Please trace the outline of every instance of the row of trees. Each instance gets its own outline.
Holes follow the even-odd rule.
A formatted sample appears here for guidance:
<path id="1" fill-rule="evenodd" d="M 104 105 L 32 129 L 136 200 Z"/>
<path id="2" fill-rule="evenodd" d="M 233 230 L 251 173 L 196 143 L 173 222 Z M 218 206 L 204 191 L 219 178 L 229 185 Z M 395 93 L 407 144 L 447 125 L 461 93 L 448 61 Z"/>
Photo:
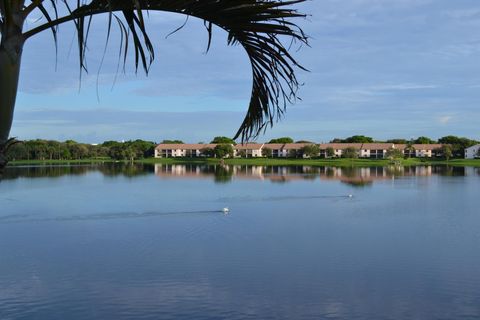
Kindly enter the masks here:
<path id="1" fill-rule="evenodd" d="M 280 137 L 282 138 L 278 138 L 270 140 L 268 143 L 272 144 L 279 143 L 277 144 L 295 143 L 313 143 L 313 142 L 305 140 L 301 140 L 295 141 L 291 138 L 289 137 Z"/>
<path id="2" fill-rule="evenodd" d="M 408 139 L 400 138 L 384 140 L 377 140 L 371 137 L 366 136 L 362 135 L 355 135 L 344 139 L 338 138 L 333 139 L 330 143 L 375 143 L 373 142 L 382 143 L 407 144 L 427 144 L 444 143 L 448 142 L 441 142 L 444 140 L 453 141 L 451 140 L 459 141 L 463 139 L 466 141 L 472 141 L 477 144 L 477 141 L 466 138 L 461 138 L 454 136 L 448 136 L 435 140 L 428 137 L 423 136 L 413 139 Z"/>
<path id="3" fill-rule="evenodd" d="M 214 137 L 210 143 L 213 144 L 230 144 L 235 145 L 237 144 L 235 140 L 231 138 L 223 136 L 216 136 L 218 137 Z M 169 139 L 159 142 L 162 144 L 183 144 L 185 143 L 181 140 L 167 140 Z M 203 144 L 206 142 L 199 142 L 199 144 Z"/>
<path id="4" fill-rule="evenodd" d="M 9 160 L 63 160 L 109 158 L 117 160 L 132 160 L 153 157 L 156 144 L 150 141 L 138 140 L 122 142 L 112 141 L 107 141 L 101 144 L 95 145 L 80 143 L 70 140 L 63 142 L 48 140 L 30 140 L 15 144 L 10 150 L 8 156 Z M 444 144 L 441 150 L 435 152 L 448 159 L 454 157 L 463 158 L 465 149 L 478 143 L 478 141 L 454 136 L 446 136 L 435 141 L 426 137 L 421 137 L 411 141 L 396 139 L 389 140 L 385 142 L 407 145 L 407 156 L 415 152 L 413 144 L 424 144 L 437 143 Z M 235 141 L 226 137 L 216 137 L 210 142 L 218 145 L 214 149 L 205 148 L 201 153 L 207 157 L 225 158 L 233 157 Z M 288 156 L 294 158 L 306 157 L 313 158 L 320 156 L 320 147 L 313 143 L 297 150 L 291 150 Z M 332 142 L 351 143 L 369 143 L 373 142 L 373 138 L 362 136 L 353 136 L 342 140 L 336 139 Z M 343 151 L 342 157 L 349 158 L 358 157 L 359 151 L 354 148 L 348 148 Z M 405 156 L 397 149 L 391 149 L 387 154 L 387 158 L 399 158 Z M 295 141 L 287 136 L 272 140 L 268 143 L 291 143 Z M 326 148 L 324 156 L 329 158 L 335 156 L 334 148 Z M 263 156 L 269 158 L 273 156 L 273 151 L 268 148 L 263 148 L 262 152 Z M 182 140 L 165 140 L 161 143 L 176 144 L 183 144 Z M 248 155 L 240 150 L 238 157 L 244 157 Z M 297 141 L 297 143 L 308 143 L 308 141 Z"/>
<path id="5" fill-rule="evenodd" d="M 407 144 L 426 144 L 443 143 L 439 140 L 446 138 L 454 136 L 450 136 L 442 138 L 437 141 L 428 137 L 422 136 L 415 139 L 411 139 L 409 140 L 401 138 L 395 139 L 389 139 L 384 141 L 382 140 L 376 140 L 371 137 L 366 136 L 362 135 L 355 135 L 344 139 L 338 138 L 333 139 L 330 143 L 372 143 L 376 142 L 381 143 Z"/>
<path id="6" fill-rule="evenodd" d="M 123 142 L 111 141 L 107 141 L 101 144 L 95 145 L 80 143 L 70 140 L 62 142 L 47 140 L 31 140 L 18 143 L 12 146 L 8 154 L 9 160 L 65 160 L 94 159 L 109 158 L 117 160 L 132 160 L 152 157 L 154 154 L 154 149 L 156 145 L 154 142 L 139 140 Z"/>
<path id="7" fill-rule="evenodd" d="M 405 139 L 401 138 L 384 140 L 380 140 L 370 137 L 362 135 L 355 135 L 344 139 L 340 138 L 336 138 L 330 141 L 330 143 L 375 143 L 373 142 L 382 143 L 405 144 L 433 144 L 437 143 L 455 145 L 453 144 L 463 145 L 469 147 L 479 143 L 479 141 L 463 137 L 459 137 L 451 135 L 440 138 L 437 140 L 423 136 L 413 139 Z M 282 144 L 291 143 L 314 143 L 310 141 L 302 140 L 295 141 L 292 137 L 282 137 L 278 138 L 272 139 L 267 143 L 273 144 L 274 143 Z M 237 145 L 236 141 L 230 138 L 222 136 L 217 136 L 209 143 L 216 144 L 230 144 Z M 164 140 L 160 143 L 167 144 L 183 144 L 184 142 L 180 140 Z"/>

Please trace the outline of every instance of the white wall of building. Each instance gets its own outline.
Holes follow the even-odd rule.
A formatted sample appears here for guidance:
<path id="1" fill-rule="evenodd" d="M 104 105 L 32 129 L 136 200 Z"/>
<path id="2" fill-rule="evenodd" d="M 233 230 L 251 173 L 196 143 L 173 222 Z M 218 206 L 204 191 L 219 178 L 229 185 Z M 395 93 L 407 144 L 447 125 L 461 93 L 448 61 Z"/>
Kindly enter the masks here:
<path id="1" fill-rule="evenodd" d="M 418 158 L 425 157 L 432 157 L 432 150 L 415 150 L 416 157 L 420 157 Z"/>
<path id="2" fill-rule="evenodd" d="M 174 149 L 155 149 L 155 158 L 162 158 L 165 153 L 167 157 L 190 157 L 193 152 L 198 157 L 202 156 L 201 149 L 179 149 L 178 147 Z M 365 147 L 357 151 L 360 158 L 369 158 L 374 155 L 377 158 L 384 158 L 385 154 L 388 151 L 384 149 L 370 149 Z M 245 148 L 234 149 L 234 156 L 238 157 L 241 150 L 245 151 L 247 153 L 247 157 L 263 157 L 262 151 L 263 147 L 268 147 L 268 145 L 253 149 Z M 424 149 L 415 149 L 415 156 L 421 158 L 428 157 L 432 157 L 434 152 L 427 145 Z M 291 151 L 296 149 L 281 148 L 283 149 L 274 149 L 272 151 L 276 157 L 286 158 L 290 156 Z M 471 159 L 475 158 L 477 153 L 480 148 L 480 144 L 465 150 L 465 158 Z M 334 149 L 335 157 L 341 158 L 344 152 L 343 147 L 335 146 Z M 381 150 L 384 152 L 377 154 L 377 150 Z"/>
<path id="3" fill-rule="evenodd" d="M 480 149 L 480 144 L 478 145 L 476 145 L 469 148 L 465 149 L 465 159 L 473 159 L 477 157 L 478 157 L 478 153 Z"/>

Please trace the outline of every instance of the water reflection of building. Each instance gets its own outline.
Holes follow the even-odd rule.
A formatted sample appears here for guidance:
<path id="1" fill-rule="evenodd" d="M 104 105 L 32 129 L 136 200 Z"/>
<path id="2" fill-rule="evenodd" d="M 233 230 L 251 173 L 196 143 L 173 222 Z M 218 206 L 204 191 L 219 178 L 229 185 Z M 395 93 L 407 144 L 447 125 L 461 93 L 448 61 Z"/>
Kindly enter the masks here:
<path id="1" fill-rule="evenodd" d="M 70 175 L 82 175 L 94 172 L 98 172 L 107 177 L 122 176 L 134 177 L 148 175 L 153 172 L 158 176 L 164 178 L 200 178 L 209 179 L 215 176 L 215 181 L 229 181 L 234 177 L 238 179 L 261 179 L 274 182 L 286 182 L 296 180 L 328 179 L 342 181 L 346 183 L 371 182 L 400 177 L 417 176 L 428 176 L 467 177 L 480 178 L 480 167 L 432 166 L 400 167 L 341 168 L 329 167 L 295 166 L 270 166 L 266 167 L 258 166 L 215 166 L 186 164 L 182 165 L 166 165 L 158 164 L 154 165 L 122 164 L 116 164 L 61 166 L 9 167 L 2 178 L 6 180 L 26 177 L 30 178 L 59 177 Z"/>
<path id="2" fill-rule="evenodd" d="M 478 171 L 473 168 L 468 172 L 464 168 L 460 168 L 440 166 L 425 166 L 403 167 L 397 166 L 375 167 L 330 167 L 322 166 L 318 167 L 306 166 L 233 166 L 211 165 L 165 164 L 155 164 L 155 174 L 160 177 L 165 178 L 173 177 L 198 178 L 221 177 L 223 182 L 233 178 L 238 179 L 249 179 L 266 180 L 274 182 L 285 182 L 297 180 L 310 180 L 318 178 L 324 180 L 335 180 L 354 185 L 365 185 L 370 184 L 376 181 L 389 180 L 405 176 L 412 176 L 425 177 L 435 175 L 451 176 L 478 175 Z"/>

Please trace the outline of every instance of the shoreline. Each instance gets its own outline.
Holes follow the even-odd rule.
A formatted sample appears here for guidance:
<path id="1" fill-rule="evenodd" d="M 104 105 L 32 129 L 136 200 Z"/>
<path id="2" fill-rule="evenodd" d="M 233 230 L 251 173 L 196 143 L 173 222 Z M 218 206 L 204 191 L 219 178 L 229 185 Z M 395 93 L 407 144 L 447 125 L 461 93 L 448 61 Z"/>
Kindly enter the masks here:
<path id="1" fill-rule="evenodd" d="M 240 159 L 225 159 L 223 164 L 230 165 L 272 166 L 321 166 L 344 167 L 363 167 L 386 166 L 396 164 L 391 161 L 386 159 L 346 159 L 342 158 L 338 159 L 274 159 L 258 158 Z M 96 164 L 130 163 L 130 161 L 119 161 L 111 159 L 83 159 L 81 160 L 33 160 L 11 161 L 7 167 L 30 166 L 67 165 Z M 480 159 L 464 159 L 440 160 L 417 158 L 398 160 L 399 166 L 415 166 L 438 165 L 443 165 L 465 167 L 480 167 Z M 186 164 L 209 165 L 219 165 L 222 160 L 214 158 L 150 158 L 136 160 L 132 163 L 141 164 Z"/>

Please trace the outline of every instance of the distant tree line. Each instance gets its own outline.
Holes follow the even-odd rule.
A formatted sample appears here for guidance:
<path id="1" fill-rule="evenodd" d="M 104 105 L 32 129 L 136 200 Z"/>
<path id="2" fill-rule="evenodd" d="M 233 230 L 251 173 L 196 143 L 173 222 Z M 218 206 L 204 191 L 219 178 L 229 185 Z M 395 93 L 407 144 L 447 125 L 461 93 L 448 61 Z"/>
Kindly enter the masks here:
<path id="1" fill-rule="evenodd" d="M 15 160 L 71 160 L 94 159 L 101 159 L 128 160 L 132 161 L 138 159 L 153 157 L 156 144 L 154 142 L 139 140 L 122 142 L 112 141 L 107 141 L 101 144 L 96 145 L 81 143 L 71 140 L 63 142 L 48 140 L 39 140 L 33 140 L 23 141 L 16 144 L 9 150 L 8 157 L 10 161 Z"/>
<path id="2" fill-rule="evenodd" d="M 63 142 L 37 139 L 25 141 L 15 144 L 8 153 L 9 160 L 67 160 L 96 159 L 133 160 L 153 157 L 156 143 L 151 141 L 137 140 L 123 142 L 107 141 L 96 145 L 81 143 L 71 140 Z M 360 135 L 355 135 L 344 139 L 335 138 L 330 143 L 381 143 L 406 144 L 410 154 L 414 152 L 413 144 L 432 144 L 437 143 L 446 145 L 439 152 L 446 158 L 463 158 L 465 149 L 480 142 L 469 138 L 453 136 L 446 136 L 436 140 L 424 136 L 409 140 L 400 138 L 383 141 L 376 140 L 371 137 Z M 211 144 L 217 144 L 216 148 L 211 149 L 205 148 L 201 153 L 208 157 L 224 158 L 233 156 L 233 145 L 237 144 L 234 140 L 227 137 L 220 136 L 212 139 Z M 314 158 L 319 156 L 320 150 L 314 142 L 304 140 L 296 141 L 290 137 L 281 137 L 269 141 L 268 143 L 304 143 L 309 144 L 298 150 L 293 150 L 289 157 L 304 157 Z M 357 153 L 352 148 L 344 151 L 344 157 L 355 157 Z M 182 140 L 162 140 L 162 144 L 184 144 Z M 264 148 L 262 152 L 264 157 L 272 157 L 272 150 Z M 333 148 L 327 148 L 325 156 L 332 158 L 335 154 Z M 399 158 L 399 153 L 392 150 L 388 155 L 389 158 Z"/>

